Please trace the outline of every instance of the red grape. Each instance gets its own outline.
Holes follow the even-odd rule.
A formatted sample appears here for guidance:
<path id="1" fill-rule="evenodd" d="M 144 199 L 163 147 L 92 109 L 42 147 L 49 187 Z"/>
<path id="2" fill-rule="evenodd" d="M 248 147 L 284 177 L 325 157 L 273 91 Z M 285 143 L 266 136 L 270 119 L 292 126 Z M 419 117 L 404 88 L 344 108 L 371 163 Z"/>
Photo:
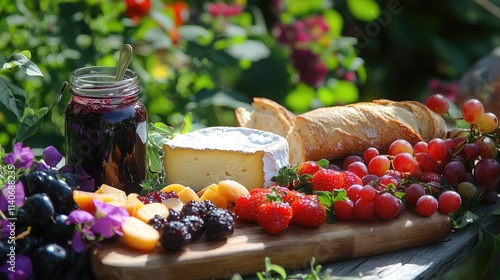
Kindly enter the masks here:
<path id="1" fill-rule="evenodd" d="M 480 150 L 480 155 L 482 159 L 488 158 L 493 159 L 497 157 L 498 151 L 496 147 L 495 143 L 490 137 L 484 136 L 475 141 L 474 143 L 479 146 Z"/>
<path id="2" fill-rule="evenodd" d="M 361 156 L 355 155 L 350 155 L 344 159 L 343 164 L 342 166 L 343 170 L 347 170 L 349 165 L 355 162 L 363 162 L 364 164 L 364 160 Z"/>
<path id="3" fill-rule="evenodd" d="M 351 201 L 356 202 L 359 198 L 359 194 L 363 187 L 363 186 L 357 184 L 353 184 L 355 185 L 350 186 L 347 191 L 347 196 Z"/>
<path id="4" fill-rule="evenodd" d="M 468 99 L 462 106 L 462 116 L 465 121 L 470 124 L 475 124 L 480 120 L 484 113 L 484 107 L 482 103 L 477 99 Z"/>
<path id="5" fill-rule="evenodd" d="M 390 159 L 383 155 L 377 155 L 379 156 L 375 156 L 369 163 L 368 166 L 368 170 L 370 174 L 373 174 L 378 176 L 382 176 L 390 167 Z"/>
<path id="6" fill-rule="evenodd" d="M 370 174 L 367 175 L 363 177 L 362 176 L 362 181 L 363 185 L 373 184 L 371 183 L 376 182 L 378 181 L 380 177 L 376 175 Z"/>
<path id="7" fill-rule="evenodd" d="M 496 160 L 492 159 L 480 159 L 476 164 L 474 168 L 474 174 L 475 178 L 480 186 L 488 190 L 494 190 L 498 186 L 500 178 L 499 173 L 500 175 L 500 164 Z"/>
<path id="8" fill-rule="evenodd" d="M 427 107 L 436 113 L 440 115 L 446 114 L 447 113 L 449 109 L 449 105 L 448 100 L 447 98 L 440 94 L 431 94 L 427 99 L 425 103 Z"/>
<path id="9" fill-rule="evenodd" d="M 378 216 L 384 219 L 392 219 L 396 217 L 399 213 L 402 206 L 402 203 L 400 199 L 389 193 L 385 193 L 383 194 L 378 196 L 375 200 L 375 210 Z"/>
<path id="10" fill-rule="evenodd" d="M 412 204 L 416 204 L 418 200 L 421 196 L 425 195 L 425 191 L 423 187 L 420 184 L 416 183 L 412 183 L 406 188 L 405 193 L 405 198 L 407 203 Z"/>
<path id="11" fill-rule="evenodd" d="M 394 157 L 393 162 L 394 169 L 401 172 L 409 172 L 414 170 L 418 167 L 418 163 L 413 157 L 410 153 L 405 152 L 401 152 Z"/>
<path id="12" fill-rule="evenodd" d="M 424 153 L 428 153 L 428 143 L 424 141 L 420 141 L 416 143 L 413 148 L 414 151 L 412 152 L 415 154 L 422 152 Z"/>
<path id="13" fill-rule="evenodd" d="M 474 143 L 468 143 L 470 144 L 466 144 L 466 145 L 462 151 L 462 154 L 466 160 L 470 160 L 471 161 L 476 160 L 479 156 L 481 151 L 479 146 Z"/>
<path id="14" fill-rule="evenodd" d="M 396 188 L 399 184 L 398 180 L 393 177 L 394 176 L 388 175 L 387 174 L 382 176 L 381 176 L 378 182 L 380 185 L 385 187 L 389 185 L 389 184 L 393 184 Z"/>
<path id="15" fill-rule="evenodd" d="M 369 200 L 373 200 L 377 194 L 375 189 L 373 186 L 369 185 L 365 185 L 360 191 L 358 195 L 359 195 L 359 198 L 364 198 Z"/>
<path id="16" fill-rule="evenodd" d="M 423 196 L 419 198 L 416 204 L 416 213 L 422 216 L 430 216 L 434 214 L 437 211 L 438 207 L 438 202 L 436 198 L 431 195 L 423 195 Z"/>
<path id="17" fill-rule="evenodd" d="M 365 163 L 369 163 L 373 157 L 378 156 L 379 154 L 379 150 L 373 147 L 370 147 L 366 149 L 363 154 L 363 158 L 365 162 Z"/>
<path id="18" fill-rule="evenodd" d="M 359 162 L 354 162 L 349 165 L 347 169 L 347 171 L 349 171 L 357 175 L 358 177 L 363 178 L 364 176 L 369 174 L 367 166 L 362 162 L 361 162 L 357 161 Z"/>
<path id="19" fill-rule="evenodd" d="M 448 152 L 448 148 L 447 148 L 444 140 L 439 138 L 434 138 L 428 142 L 428 149 L 429 153 L 433 159 L 437 161 L 441 161 L 445 159 Z"/>
<path id="20" fill-rule="evenodd" d="M 389 155 L 394 156 L 395 156 L 400 153 L 407 152 L 405 153 L 413 154 L 413 146 L 406 140 L 402 139 L 398 139 L 398 140 L 393 141 L 389 147 Z"/>
<path id="21" fill-rule="evenodd" d="M 340 220 L 346 221 L 351 220 L 354 216 L 354 205 L 353 201 L 349 200 L 342 200 L 336 201 L 333 205 L 333 209 L 335 213 L 336 218 Z"/>
<path id="22" fill-rule="evenodd" d="M 452 161 L 445 165 L 442 174 L 445 180 L 452 185 L 458 184 L 458 183 L 462 182 L 465 178 L 466 171 L 463 163 L 458 161 Z"/>
<path id="23" fill-rule="evenodd" d="M 438 167 L 438 163 L 432 158 L 430 154 L 422 152 L 415 155 L 415 158 L 418 163 L 421 170 L 424 171 L 433 171 Z"/>
<path id="24" fill-rule="evenodd" d="M 449 214 L 455 212 L 456 210 L 460 208 L 462 202 L 461 199 L 460 195 L 456 192 L 451 190 L 448 190 L 439 195 L 438 199 L 439 209 L 442 213 Z"/>
<path id="25" fill-rule="evenodd" d="M 356 218 L 363 221 L 370 221 L 376 218 L 375 205 L 375 204 L 374 200 L 369 200 L 365 198 L 359 198 L 354 205 L 354 213 Z"/>

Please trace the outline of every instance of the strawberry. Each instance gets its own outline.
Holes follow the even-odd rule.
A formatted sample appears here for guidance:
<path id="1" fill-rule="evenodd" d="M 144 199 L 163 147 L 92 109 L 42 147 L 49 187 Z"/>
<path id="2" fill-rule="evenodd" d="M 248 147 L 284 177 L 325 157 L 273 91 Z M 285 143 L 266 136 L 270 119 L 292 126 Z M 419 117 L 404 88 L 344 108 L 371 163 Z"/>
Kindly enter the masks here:
<path id="1" fill-rule="evenodd" d="M 238 198 L 235 204 L 234 211 L 236 218 L 241 221 L 256 222 L 257 218 L 257 210 L 259 206 L 269 201 L 267 200 L 266 195 L 272 193 L 269 191 L 264 191 L 267 189 L 261 189 L 261 191 L 254 191 L 253 194 L 244 195 Z"/>
<path id="2" fill-rule="evenodd" d="M 283 202 L 287 203 L 291 205 L 293 202 L 297 200 L 306 198 L 306 196 L 302 193 L 298 191 L 290 190 L 287 191 L 282 194 L 282 196 Z"/>
<path id="3" fill-rule="evenodd" d="M 305 161 L 299 165 L 298 174 L 299 175 L 303 175 L 307 174 L 314 175 L 317 171 L 321 169 L 320 165 L 315 161 Z"/>
<path id="4" fill-rule="evenodd" d="M 342 171 L 343 183 L 342 188 L 345 188 L 343 189 L 348 190 L 349 187 L 355 184 L 362 185 L 363 185 L 362 179 L 354 173 L 350 171 Z"/>
<path id="5" fill-rule="evenodd" d="M 268 233 L 273 235 L 277 234 L 287 228 L 289 224 L 292 219 L 292 208 L 289 204 L 281 202 L 269 202 L 263 204 L 258 208 L 257 217 L 257 223 Z"/>
<path id="6" fill-rule="evenodd" d="M 343 186 L 343 177 L 341 172 L 328 169 L 321 169 L 314 174 L 312 178 L 312 187 L 314 191 L 327 191 L 331 192 L 335 189 L 341 189 Z"/>
<path id="7" fill-rule="evenodd" d="M 293 216 L 292 217 L 291 224 L 302 227 L 316 228 L 325 223 L 327 218 L 327 214 L 325 208 L 318 202 L 310 199 L 304 198 L 305 199 L 300 199 L 293 202 L 292 205 Z"/>
<path id="8" fill-rule="evenodd" d="M 421 177 L 420 177 L 423 182 L 427 183 L 431 182 L 435 182 L 440 183 L 441 181 L 441 177 L 438 173 L 430 171 L 427 171 L 422 173 Z"/>
<path id="9" fill-rule="evenodd" d="M 238 198 L 235 204 L 234 210 L 235 216 L 238 220 L 245 221 L 255 221 L 255 208 L 253 208 L 252 201 L 252 196 L 250 195 L 243 195 Z"/>

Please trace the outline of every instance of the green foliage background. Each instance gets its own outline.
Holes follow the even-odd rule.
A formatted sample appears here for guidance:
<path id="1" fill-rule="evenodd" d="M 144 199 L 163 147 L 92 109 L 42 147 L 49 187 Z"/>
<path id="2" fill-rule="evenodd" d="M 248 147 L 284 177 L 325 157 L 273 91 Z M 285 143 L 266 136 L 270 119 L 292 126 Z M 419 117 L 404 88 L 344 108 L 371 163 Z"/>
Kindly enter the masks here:
<path id="1" fill-rule="evenodd" d="M 295 112 L 300 112 L 319 106 L 326 106 L 379 98 L 423 100 L 428 93 L 427 85 L 430 79 L 437 78 L 447 81 L 456 81 L 479 59 L 500 44 L 500 20 L 493 12 L 480 5 L 481 0 L 436 1 L 424 0 L 345 0 L 325 1 L 282 0 L 288 10 L 279 16 L 273 13 L 273 1 L 253 0 L 246 2 L 245 13 L 232 20 L 239 27 L 232 36 L 220 28 L 220 22 L 209 18 L 203 11 L 209 1 L 184 1 L 190 8 L 190 26 L 176 30 L 187 39 L 175 45 L 169 32 L 173 24 L 171 15 L 165 8 L 169 1 L 152 0 L 151 12 L 137 23 L 125 16 L 126 2 L 118 0 L 56 0 L 25 1 L 0 0 L 0 62 L 4 62 L 13 54 L 26 50 L 31 52 L 31 60 L 39 67 L 44 77 L 33 77 L 19 71 L 3 71 L 0 75 L 27 92 L 27 111 L 33 111 L 53 103 L 58 89 L 64 81 L 68 81 L 72 70 L 89 65 L 116 65 L 119 50 L 124 43 L 133 44 L 135 55 L 130 67 L 139 73 L 143 90 L 142 98 L 147 107 L 150 120 L 163 122 L 173 126 L 179 126 L 187 113 L 192 112 L 195 126 L 235 125 L 233 108 L 248 105 L 254 96 L 264 96 L 280 102 Z M 290 62 L 289 51 L 277 42 L 271 30 L 277 21 L 285 22 L 293 17 L 300 18 L 320 13 L 329 16 L 330 27 L 336 26 L 329 36 L 342 46 L 335 50 L 335 55 L 323 56 L 331 72 L 354 70 L 358 78 L 352 84 L 338 79 L 330 80 L 324 86 L 313 88 L 296 81 L 296 75 Z M 25 140 L 26 145 L 37 147 L 52 145 L 62 149 L 64 123 L 63 114 L 64 108 L 69 99 L 69 93 L 65 91 L 61 101 L 46 115 L 36 136 Z M 0 144 L 7 149 L 11 147 L 18 128 L 17 120 L 3 106 L 0 112 Z M 353 48 L 351 37 L 358 39 L 358 45 Z M 313 45 L 326 54 L 330 50 Z M 235 46 L 241 47 L 236 52 L 228 51 Z M 496 0 L 489 3 L 500 6 L 500 1 Z M 356 64 L 360 61 L 365 61 L 362 66 Z M 324 6 L 328 2 L 333 6 Z"/>

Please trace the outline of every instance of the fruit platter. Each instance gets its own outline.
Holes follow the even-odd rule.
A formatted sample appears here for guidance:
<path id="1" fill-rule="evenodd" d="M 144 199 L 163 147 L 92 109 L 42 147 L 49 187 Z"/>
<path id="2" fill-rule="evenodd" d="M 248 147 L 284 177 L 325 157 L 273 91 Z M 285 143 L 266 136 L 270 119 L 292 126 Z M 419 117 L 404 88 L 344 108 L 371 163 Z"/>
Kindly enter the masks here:
<path id="1" fill-rule="evenodd" d="M 268 257 L 286 269 L 306 269 L 313 258 L 322 264 L 399 250 L 443 241 L 455 230 L 467 223 L 466 213 L 481 203 L 496 203 L 500 179 L 498 117 L 485 111 L 482 103 L 475 99 L 468 100 L 458 109 L 442 96 L 435 94 L 425 102 L 380 100 L 316 109 L 297 116 L 270 99 L 255 97 L 251 111 L 240 107 L 235 111 L 238 127 L 218 126 L 172 134 L 164 126 L 150 125 L 146 130 L 143 107 L 134 105 L 136 114 L 125 121 L 110 121 L 126 113 L 113 114 L 89 133 L 84 132 L 96 121 L 73 116 L 66 130 L 72 138 L 66 143 L 72 152 L 64 156 L 51 146 L 44 149 L 42 158 L 35 158 L 30 148 L 17 143 L 12 152 L 1 151 L 2 169 L 2 272 L 14 279 L 118 279 L 140 277 L 183 279 L 230 278 L 236 275 L 248 276 L 264 269 L 264 258 Z M 100 117 L 103 104 L 85 103 L 85 90 L 69 88 L 77 105 L 87 104 L 84 117 Z M 133 72 L 124 71 L 124 81 L 134 81 Z M 118 86 L 136 87 L 113 80 L 113 89 Z M 118 103 L 116 110 L 131 105 Z M 132 132 L 133 137 L 119 135 Z"/>

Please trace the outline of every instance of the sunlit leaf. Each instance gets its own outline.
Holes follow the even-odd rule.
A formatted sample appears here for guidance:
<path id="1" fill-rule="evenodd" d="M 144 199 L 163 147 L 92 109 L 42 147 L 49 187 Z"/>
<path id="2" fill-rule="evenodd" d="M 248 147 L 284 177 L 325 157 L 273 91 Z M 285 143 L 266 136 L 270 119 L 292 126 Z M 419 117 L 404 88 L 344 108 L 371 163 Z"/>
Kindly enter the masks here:
<path id="1" fill-rule="evenodd" d="M 328 32 L 332 35 L 335 36 L 340 36 L 342 31 L 344 20 L 343 22 L 343 18 L 340 14 L 340 13 L 335 10 L 331 9 L 327 9 L 323 14 L 329 28 Z"/>
<path id="2" fill-rule="evenodd" d="M 24 71 L 27 75 L 32 76 L 43 76 L 42 72 L 41 71 L 36 64 L 31 61 L 25 54 L 27 53 L 25 52 L 21 53 L 13 54 L 9 59 L 3 66 L 4 69 L 11 68 L 15 65 L 20 67 L 22 71 Z"/>
<path id="3" fill-rule="evenodd" d="M 375 0 L 347 0 L 347 5 L 349 9 L 353 16 L 360 20 L 368 22 L 374 20 L 378 18 L 380 14 L 380 8 L 378 4 Z"/>
<path id="4" fill-rule="evenodd" d="M 254 62 L 269 57 L 270 53 L 269 48 L 265 44 L 260 41 L 252 40 L 247 40 L 240 44 L 235 44 L 226 49 L 227 53 L 233 57 L 237 59 L 246 59 Z"/>
<path id="5" fill-rule="evenodd" d="M 285 99 L 285 103 L 292 111 L 297 112 L 304 112 L 310 110 L 310 105 L 312 101 L 315 97 L 315 91 L 310 87 L 304 84 L 300 84 L 291 92 L 287 95 Z"/>

